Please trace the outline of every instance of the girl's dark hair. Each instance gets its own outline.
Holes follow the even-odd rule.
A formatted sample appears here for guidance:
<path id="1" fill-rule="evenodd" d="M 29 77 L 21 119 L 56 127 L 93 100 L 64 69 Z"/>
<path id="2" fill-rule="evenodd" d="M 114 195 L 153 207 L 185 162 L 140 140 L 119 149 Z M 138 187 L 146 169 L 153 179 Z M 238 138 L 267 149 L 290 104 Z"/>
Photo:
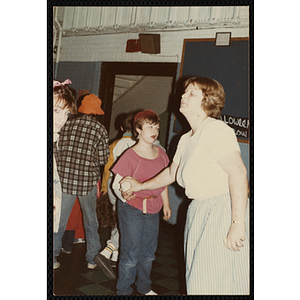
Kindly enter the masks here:
<path id="1" fill-rule="evenodd" d="M 223 87 L 220 83 L 213 79 L 202 77 L 194 77 L 187 79 L 184 83 L 184 90 L 191 84 L 195 86 L 202 91 L 204 97 L 202 101 L 202 108 L 206 114 L 210 117 L 218 119 L 221 115 L 221 112 L 225 105 L 225 93 Z"/>
<path id="2" fill-rule="evenodd" d="M 134 116 L 133 125 L 133 132 L 132 139 L 136 141 L 137 141 L 139 135 L 136 129 L 138 128 L 138 129 L 142 130 L 143 125 L 146 123 L 157 125 L 158 124 L 159 126 L 160 122 L 160 119 L 158 115 L 151 110 L 146 110 L 138 113 Z"/>
<path id="3" fill-rule="evenodd" d="M 129 113 L 125 115 L 120 121 L 120 125 L 126 133 L 127 132 L 131 132 L 132 128 L 132 124 L 134 115 L 133 113 Z"/>
<path id="4" fill-rule="evenodd" d="M 76 100 L 76 90 L 71 87 L 70 87 L 67 85 L 63 85 L 61 86 L 57 86 L 53 88 L 53 96 L 57 95 L 57 103 L 63 103 L 63 106 L 61 107 L 65 108 L 67 107 L 70 111 L 71 114 L 75 114 L 77 113 Z"/>

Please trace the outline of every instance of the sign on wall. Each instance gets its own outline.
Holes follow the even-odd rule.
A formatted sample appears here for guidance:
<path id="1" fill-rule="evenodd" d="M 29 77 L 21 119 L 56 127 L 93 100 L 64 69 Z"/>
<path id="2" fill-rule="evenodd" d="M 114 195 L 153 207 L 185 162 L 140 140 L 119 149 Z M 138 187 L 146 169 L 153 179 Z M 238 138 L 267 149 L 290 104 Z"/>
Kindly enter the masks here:
<path id="1" fill-rule="evenodd" d="M 249 137 L 249 119 L 247 118 L 237 117 L 226 115 L 221 115 L 220 119 L 224 122 L 234 130 L 237 138 L 242 138 L 248 139 Z"/>

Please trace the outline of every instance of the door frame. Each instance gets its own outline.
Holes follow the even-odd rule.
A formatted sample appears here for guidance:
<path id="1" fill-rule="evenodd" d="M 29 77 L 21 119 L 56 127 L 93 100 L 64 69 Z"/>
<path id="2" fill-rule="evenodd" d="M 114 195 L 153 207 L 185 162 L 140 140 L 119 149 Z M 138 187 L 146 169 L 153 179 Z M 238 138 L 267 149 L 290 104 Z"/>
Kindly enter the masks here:
<path id="1" fill-rule="evenodd" d="M 100 116 L 100 120 L 107 130 L 109 134 L 113 101 L 115 77 L 117 75 L 131 75 L 154 76 L 164 76 L 173 77 L 172 86 L 172 94 L 176 83 L 176 78 L 178 63 L 160 63 L 138 62 L 102 62 L 101 67 L 101 72 L 98 97 L 102 100 L 102 107 L 105 113 L 104 115 Z M 166 142 L 168 139 L 168 128 L 167 130 Z M 170 111 L 169 116 L 170 120 L 170 118 Z"/>

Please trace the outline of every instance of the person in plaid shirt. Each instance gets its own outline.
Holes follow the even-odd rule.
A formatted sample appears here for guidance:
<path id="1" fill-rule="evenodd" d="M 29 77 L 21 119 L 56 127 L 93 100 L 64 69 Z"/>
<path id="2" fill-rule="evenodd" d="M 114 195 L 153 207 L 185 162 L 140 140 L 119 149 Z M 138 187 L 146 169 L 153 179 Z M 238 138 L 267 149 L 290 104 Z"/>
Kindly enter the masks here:
<path id="1" fill-rule="evenodd" d="M 54 257 L 53 268 L 55 269 L 59 267 L 56 257 L 61 251 L 62 238 L 73 206 L 77 196 L 82 209 L 87 245 L 86 259 L 88 263 L 87 267 L 93 270 L 96 266 L 93 260 L 100 250 L 100 240 L 98 232 L 98 221 L 96 211 L 97 187 L 97 183 L 101 177 L 100 167 L 106 164 L 108 160 L 109 154 L 108 134 L 105 128 L 101 123 L 97 121 L 97 115 L 105 114 L 100 106 L 102 102 L 95 94 L 89 94 L 84 97 L 78 110 L 82 115 L 76 118 L 67 121 L 61 130 L 57 146 L 57 167 L 61 182 L 62 190 L 62 200 L 61 215 L 58 232 L 54 234 Z"/>

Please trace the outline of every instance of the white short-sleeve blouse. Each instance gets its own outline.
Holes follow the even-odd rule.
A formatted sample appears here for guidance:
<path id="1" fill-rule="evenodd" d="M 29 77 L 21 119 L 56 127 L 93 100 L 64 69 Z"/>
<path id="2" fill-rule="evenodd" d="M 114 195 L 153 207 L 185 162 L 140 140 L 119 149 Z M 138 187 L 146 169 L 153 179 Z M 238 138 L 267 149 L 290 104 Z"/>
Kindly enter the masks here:
<path id="1" fill-rule="evenodd" d="M 179 141 L 173 161 L 178 165 L 177 178 L 178 184 L 183 187 L 188 198 L 201 200 L 209 198 L 229 192 L 228 179 L 228 174 L 218 165 L 218 160 L 224 155 L 234 151 L 240 151 L 234 131 L 227 125 L 223 121 L 208 117 L 207 119 L 203 121 L 195 133 L 191 136 L 191 131 L 183 135 Z"/>

